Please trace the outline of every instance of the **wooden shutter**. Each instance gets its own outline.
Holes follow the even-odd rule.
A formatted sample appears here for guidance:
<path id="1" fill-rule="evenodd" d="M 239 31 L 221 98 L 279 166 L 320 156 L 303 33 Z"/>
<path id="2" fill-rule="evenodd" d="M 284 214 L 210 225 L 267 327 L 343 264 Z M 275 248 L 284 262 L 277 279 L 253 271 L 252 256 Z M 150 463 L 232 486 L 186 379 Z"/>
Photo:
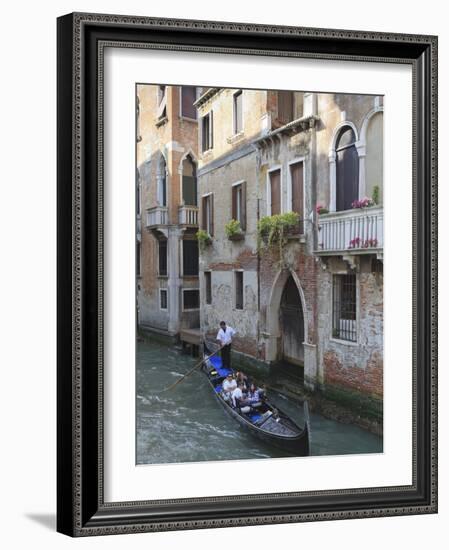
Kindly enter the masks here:
<path id="1" fill-rule="evenodd" d="M 210 218 L 210 228 L 209 232 L 212 237 L 214 234 L 214 195 L 212 194 L 208 196 L 209 200 Z"/>
<path id="2" fill-rule="evenodd" d="M 293 105 L 294 97 L 292 91 L 278 91 L 278 117 L 279 121 L 285 124 L 293 120 Z"/>
<path id="3" fill-rule="evenodd" d="M 207 230 L 207 198 L 209 197 L 202 197 L 201 205 L 202 213 L 202 220 L 201 227 L 203 230 Z"/>
<path id="4" fill-rule="evenodd" d="M 213 111 L 211 110 L 209 114 L 209 149 L 212 149 L 214 145 L 213 142 L 214 142 L 213 137 Z"/>
<path id="5" fill-rule="evenodd" d="M 337 211 L 342 211 L 352 209 L 352 202 L 358 198 L 359 170 L 359 160 L 357 151 L 355 146 L 353 145 L 337 152 Z"/>
<path id="6" fill-rule="evenodd" d="M 233 185 L 231 189 L 232 197 L 232 202 L 231 215 L 232 219 L 237 220 L 237 190 L 238 186 L 237 185 Z"/>
<path id="7" fill-rule="evenodd" d="M 280 207 L 280 170 L 277 170 L 270 173 L 270 179 L 271 201 L 271 215 L 279 214 L 281 210 Z"/>
<path id="8" fill-rule="evenodd" d="M 199 255 L 198 242 L 195 240 L 183 240 L 183 276 L 197 276 L 199 272 Z"/>
<path id="9" fill-rule="evenodd" d="M 181 86 L 181 102 L 182 116 L 187 117 L 194 119 L 197 119 L 196 109 L 193 105 L 196 99 L 196 87 L 192 86 Z"/>
<path id="10" fill-rule="evenodd" d="M 304 174 L 303 171 L 303 162 L 299 162 L 290 166 L 291 173 L 291 182 L 292 204 L 292 211 L 299 214 L 301 219 L 300 224 L 300 233 L 303 233 L 303 225 L 304 205 L 303 188 L 304 190 L 303 181 Z"/>
<path id="11" fill-rule="evenodd" d="M 241 228 L 244 232 L 246 229 L 246 182 L 242 182 L 241 187 Z"/>

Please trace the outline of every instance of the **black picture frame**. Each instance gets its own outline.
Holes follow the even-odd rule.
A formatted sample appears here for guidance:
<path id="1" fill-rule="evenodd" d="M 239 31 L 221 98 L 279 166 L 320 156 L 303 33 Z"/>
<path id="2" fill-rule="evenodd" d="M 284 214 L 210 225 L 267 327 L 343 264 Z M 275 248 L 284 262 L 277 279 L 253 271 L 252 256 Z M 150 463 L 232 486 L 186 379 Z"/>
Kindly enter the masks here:
<path id="1" fill-rule="evenodd" d="M 58 82 L 58 202 L 58 262 L 58 353 L 57 531 L 72 536 L 80 536 L 292 522 L 428 513 L 437 512 L 437 101 L 437 37 L 369 32 L 95 14 L 76 13 L 60 17 L 57 22 L 58 36 L 57 78 Z M 413 71 L 413 393 L 413 482 L 411 486 L 258 495 L 153 501 L 131 502 L 105 503 L 103 497 L 102 462 L 103 457 L 102 268 L 102 163 L 100 106 L 102 99 L 102 46 L 106 42 L 123 47 L 156 45 L 188 51 L 221 51 L 259 55 L 292 55 L 322 59 L 411 64 Z"/>

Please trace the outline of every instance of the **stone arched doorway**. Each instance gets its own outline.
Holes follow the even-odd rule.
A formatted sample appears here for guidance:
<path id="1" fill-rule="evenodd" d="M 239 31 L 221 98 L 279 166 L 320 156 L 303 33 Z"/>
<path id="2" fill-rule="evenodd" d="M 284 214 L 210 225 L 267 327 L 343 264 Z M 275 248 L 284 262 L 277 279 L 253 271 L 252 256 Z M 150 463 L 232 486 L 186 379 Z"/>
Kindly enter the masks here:
<path id="1" fill-rule="evenodd" d="M 266 316 L 266 361 L 271 362 L 277 362 L 287 355 L 296 363 L 301 364 L 308 358 L 304 358 L 304 342 L 307 342 L 308 334 L 307 311 L 303 291 L 297 274 L 293 271 L 286 269 L 279 271 L 272 285 L 268 302 Z M 301 345 L 301 348 L 294 353 L 289 352 L 289 344 L 293 339 Z M 294 333 L 292 323 L 297 325 Z M 284 337 L 284 328 L 288 329 Z"/>
<path id="2" fill-rule="evenodd" d="M 304 339 L 305 335 L 304 324 L 304 315 L 303 306 L 300 293 L 297 285 L 291 274 L 285 284 L 282 293 L 279 311 L 280 339 L 280 353 L 282 360 L 295 364 L 304 366 Z"/>

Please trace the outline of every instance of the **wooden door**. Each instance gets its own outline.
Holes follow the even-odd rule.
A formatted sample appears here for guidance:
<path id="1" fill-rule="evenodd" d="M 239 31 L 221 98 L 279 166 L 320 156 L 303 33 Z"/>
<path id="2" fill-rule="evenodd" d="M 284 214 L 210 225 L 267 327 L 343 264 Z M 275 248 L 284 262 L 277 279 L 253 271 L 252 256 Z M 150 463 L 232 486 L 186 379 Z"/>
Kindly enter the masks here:
<path id="1" fill-rule="evenodd" d="M 295 364 L 303 366 L 304 362 L 304 321 L 303 310 L 299 291 L 293 278 L 290 276 L 285 285 L 281 301 L 280 314 L 280 318 L 282 338 L 282 358 L 286 361 Z"/>

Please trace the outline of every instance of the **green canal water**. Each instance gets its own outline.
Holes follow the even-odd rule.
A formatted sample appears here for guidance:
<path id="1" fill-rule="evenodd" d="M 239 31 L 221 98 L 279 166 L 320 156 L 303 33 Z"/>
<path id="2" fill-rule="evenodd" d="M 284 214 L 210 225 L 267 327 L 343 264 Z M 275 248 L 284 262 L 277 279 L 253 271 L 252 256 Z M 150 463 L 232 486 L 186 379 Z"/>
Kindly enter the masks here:
<path id="1" fill-rule="evenodd" d="M 137 344 L 136 403 L 137 445 L 137 464 L 155 464 L 239 459 L 272 458 L 287 456 L 280 451 L 265 444 L 249 434 L 227 415 L 212 393 L 205 376 L 200 372 L 196 372 L 168 392 L 162 391 L 175 382 L 196 364 L 196 359 L 180 353 L 177 349 L 152 341 L 144 341 Z M 353 425 L 341 424 L 311 412 L 312 455 L 334 455 L 376 453 L 382 452 L 382 438 Z M 303 408 L 298 402 L 272 390 L 269 395 L 272 402 L 291 416 L 299 425 L 303 425 Z"/>

